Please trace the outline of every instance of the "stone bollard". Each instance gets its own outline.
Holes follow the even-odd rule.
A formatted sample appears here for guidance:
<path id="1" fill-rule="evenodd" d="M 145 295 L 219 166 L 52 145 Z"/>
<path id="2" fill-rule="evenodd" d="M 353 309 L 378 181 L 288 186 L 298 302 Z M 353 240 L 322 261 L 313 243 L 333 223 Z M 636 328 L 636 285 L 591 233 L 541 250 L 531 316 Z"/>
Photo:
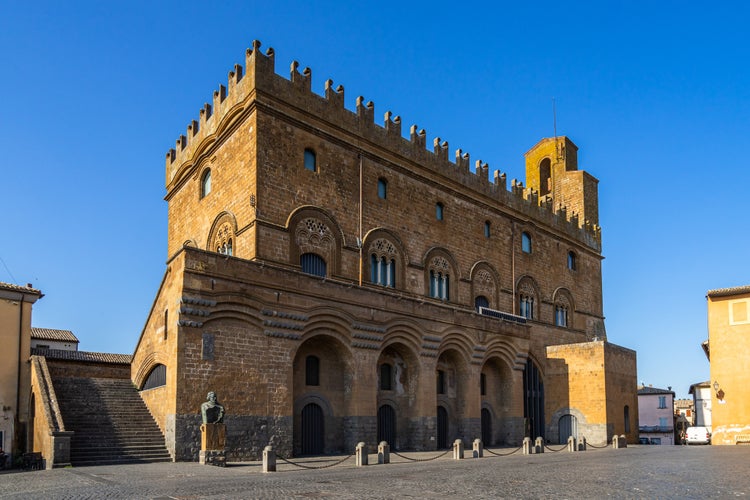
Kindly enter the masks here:
<path id="1" fill-rule="evenodd" d="M 453 447 L 453 457 L 455 460 L 459 460 L 464 458 L 464 445 L 462 440 L 457 438 L 454 442 Z"/>
<path id="2" fill-rule="evenodd" d="M 529 437 L 525 437 L 523 441 L 523 454 L 526 455 L 531 454 L 531 440 Z"/>
<path id="3" fill-rule="evenodd" d="M 483 443 L 481 439 L 477 438 L 473 441 L 473 458 L 482 458 L 483 456 Z"/>
<path id="4" fill-rule="evenodd" d="M 622 448 L 627 448 L 627 439 L 625 435 L 620 435 L 620 437 L 619 442 L 620 440 L 619 447 Z"/>
<path id="5" fill-rule="evenodd" d="M 390 447 L 386 441 L 381 441 L 378 446 L 378 464 L 390 464 Z"/>
<path id="6" fill-rule="evenodd" d="M 568 449 L 569 452 L 573 452 L 577 451 L 576 442 L 576 438 L 573 436 L 569 436 L 567 441 Z"/>
<path id="7" fill-rule="evenodd" d="M 535 453 L 544 453 L 544 439 L 541 437 L 537 437 L 535 441 Z"/>
<path id="8" fill-rule="evenodd" d="M 612 445 L 613 449 L 620 449 L 619 436 L 616 435 L 612 437 Z"/>
<path id="9" fill-rule="evenodd" d="M 276 472 L 276 456 L 272 446 L 269 445 L 264 448 L 262 455 L 263 461 L 262 472 Z"/>
<path id="10" fill-rule="evenodd" d="M 586 451 L 587 447 L 587 442 L 585 437 L 582 437 L 578 444 L 578 451 Z"/>
<path id="11" fill-rule="evenodd" d="M 368 465 L 368 456 L 367 447 L 364 442 L 359 442 L 356 447 L 356 466 L 359 467 Z"/>

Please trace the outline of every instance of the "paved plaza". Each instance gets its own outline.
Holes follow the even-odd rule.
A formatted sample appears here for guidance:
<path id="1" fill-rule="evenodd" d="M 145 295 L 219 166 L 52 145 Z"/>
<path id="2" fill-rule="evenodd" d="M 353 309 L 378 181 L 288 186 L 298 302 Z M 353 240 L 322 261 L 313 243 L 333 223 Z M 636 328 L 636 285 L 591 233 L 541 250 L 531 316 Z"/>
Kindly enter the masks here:
<path id="1" fill-rule="evenodd" d="M 317 470 L 303 469 L 280 462 L 278 472 L 263 474 L 259 462 L 231 464 L 225 468 L 202 466 L 196 463 L 166 463 L 69 468 L 44 471 L 0 473 L 0 498 L 88 499 L 117 498 L 184 499 L 217 498 L 555 498 L 719 498 L 750 496 L 750 446 L 723 447 L 701 446 L 632 446 L 625 449 L 601 449 L 575 453 L 561 452 L 535 455 L 487 456 L 481 459 L 452 460 L 450 453 L 434 461 L 414 462 L 395 457 L 392 464 L 355 467 L 353 457 L 334 467 Z M 324 459 L 305 459 L 308 466 L 325 465 Z M 408 453 L 409 457 L 430 458 L 438 453 Z M 370 455 L 370 463 L 376 462 L 376 455 Z"/>

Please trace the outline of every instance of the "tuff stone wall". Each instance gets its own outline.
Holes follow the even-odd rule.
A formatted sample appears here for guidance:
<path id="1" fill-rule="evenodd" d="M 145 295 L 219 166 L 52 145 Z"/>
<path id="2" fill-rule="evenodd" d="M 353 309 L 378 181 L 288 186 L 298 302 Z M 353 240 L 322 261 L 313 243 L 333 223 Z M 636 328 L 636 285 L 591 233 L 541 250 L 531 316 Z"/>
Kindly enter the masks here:
<path id="1" fill-rule="evenodd" d="M 144 393 L 177 459 L 196 459 L 199 443 L 197 411 L 208 390 L 216 391 L 226 409 L 229 455 L 257 457 L 269 438 L 281 455 L 304 452 L 302 411 L 314 405 L 324 418 L 325 452 L 351 450 L 358 441 L 378 444 L 378 411 L 386 404 L 396 409 L 397 444 L 417 449 L 435 449 L 440 407 L 447 412 L 447 443 L 458 437 L 467 445 L 481 433 L 482 408 L 492 415 L 492 442 L 520 444 L 524 430 L 523 373 L 529 358 L 549 381 L 563 381 L 564 370 L 547 357 L 547 346 L 605 340 L 601 292 L 601 247 L 595 178 L 577 168 L 577 148 L 568 138 L 544 139 L 526 157 L 528 188 L 496 171 L 490 180 L 489 165 L 479 160 L 472 171 L 468 153 L 458 150 L 450 161 L 448 143 L 436 137 L 428 150 L 426 133 L 414 125 L 403 138 L 400 118 L 386 112 L 382 126 L 375 124 L 375 105 L 359 97 L 353 112 L 344 107 L 344 88 L 326 81 L 323 97 L 311 92 L 311 72 L 292 63 L 289 80 L 275 73 L 275 54 L 256 43 L 246 53 L 245 67 L 236 65 L 225 88 L 222 84 L 166 157 L 166 183 L 169 206 L 168 268 L 134 355 L 131 377 L 139 388 L 156 364 L 167 365 L 167 385 L 154 396 Z M 395 286 L 384 287 L 371 281 L 370 255 L 393 262 Z M 562 144 L 562 158 L 552 166 L 551 193 L 540 196 L 541 182 L 537 164 Z M 314 253 L 326 261 L 325 277 L 301 273 L 301 254 Z M 568 407 L 569 393 L 548 384 L 547 416 Z M 430 295 L 430 272 L 449 275 L 448 297 L 437 298 Z M 533 297 L 535 313 L 528 321 L 516 316 L 520 292 Z M 394 388 L 381 388 L 379 371 L 382 364 L 392 364 L 398 376 Z M 474 301 L 481 296 L 502 313 L 496 318 L 478 314 Z M 320 362 L 320 383 L 307 380 L 307 359 Z M 555 326 L 555 306 L 568 306 L 568 325 Z M 446 373 L 446 392 L 436 391 L 436 370 Z M 520 245 L 523 232 L 531 237 L 533 251 L 525 253 Z M 314 151 L 315 169 L 305 169 L 305 150 Z M 605 410 L 591 407 L 597 418 L 609 426 Z M 480 394 L 481 374 L 485 374 L 490 393 Z M 381 181 L 388 183 L 386 197 L 377 192 Z M 435 217 L 438 203 L 444 208 L 442 220 Z M 568 254 L 574 254 L 576 267 L 568 266 Z M 210 171 L 211 190 L 202 182 Z"/>

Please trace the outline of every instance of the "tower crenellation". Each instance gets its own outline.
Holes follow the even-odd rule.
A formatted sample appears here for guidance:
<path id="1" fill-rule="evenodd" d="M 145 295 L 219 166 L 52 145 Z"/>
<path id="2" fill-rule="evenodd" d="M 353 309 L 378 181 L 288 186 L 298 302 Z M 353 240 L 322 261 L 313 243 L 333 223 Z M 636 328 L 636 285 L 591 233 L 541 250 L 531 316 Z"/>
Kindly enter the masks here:
<path id="1" fill-rule="evenodd" d="M 490 182 L 488 164 L 478 159 L 472 172 L 470 168 L 470 155 L 458 149 L 453 162 L 448 155 L 449 143 L 436 136 L 431 150 L 426 149 L 426 132 L 415 125 L 410 126 L 408 139 L 402 136 L 401 119 L 390 111 L 385 113 L 382 127 L 374 122 L 375 104 L 357 96 L 353 113 L 345 107 L 343 85 L 335 87 L 332 79 L 325 80 L 323 96 L 312 91 L 312 72 L 309 67 L 299 72 L 300 63 L 292 60 L 289 80 L 275 73 L 275 53 L 271 47 L 263 54 L 257 39 L 246 52 L 245 66 L 236 64 L 228 74 L 227 86 L 220 85 L 213 95 L 213 105 L 206 104 L 199 110 L 199 120 L 191 120 L 186 133 L 178 138 L 174 149 L 170 149 L 166 155 L 167 189 L 196 167 L 201 155 L 216 139 L 222 122 L 236 119 L 238 114 L 250 109 L 251 101 L 277 100 L 307 112 L 316 120 L 333 124 L 344 133 L 342 137 L 365 148 L 384 149 L 396 154 L 403 163 L 422 167 L 464 186 L 476 194 L 489 197 L 527 216 L 551 220 L 552 224 L 572 236 L 593 243 L 593 248 L 600 249 L 600 231 L 595 206 L 583 196 L 595 186 L 596 180 L 585 172 L 577 170 L 577 147 L 566 138 L 545 139 L 527 153 L 527 187 L 514 179 L 508 192 L 506 174 L 495 171 L 494 182 Z M 568 172 L 568 178 L 580 173 L 573 181 L 554 185 L 549 181 L 542 180 L 535 167 L 530 169 L 530 154 L 536 162 L 540 151 L 550 158 L 551 172 Z M 555 204 L 565 206 L 566 210 L 553 212 L 551 208 Z M 554 199 L 553 204 L 546 202 L 548 195 Z M 579 214 L 586 223 L 579 225 Z M 571 182 L 583 188 L 571 188 Z M 590 197 L 596 203 L 596 193 Z M 562 178 L 563 174 L 553 176 L 549 177 Z"/>

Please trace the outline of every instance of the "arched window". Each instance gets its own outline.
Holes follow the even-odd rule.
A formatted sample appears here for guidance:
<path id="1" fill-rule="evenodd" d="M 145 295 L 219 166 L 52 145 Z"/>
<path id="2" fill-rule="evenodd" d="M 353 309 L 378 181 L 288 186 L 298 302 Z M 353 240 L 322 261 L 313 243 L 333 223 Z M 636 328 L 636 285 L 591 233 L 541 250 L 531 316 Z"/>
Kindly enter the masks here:
<path id="1" fill-rule="evenodd" d="M 311 253 L 305 253 L 300 256 L 300 263 L 303 273 L 309 274 L 321 277 L 325 277 L 327 273 L 326 264 L 325 260 L 317 254 Z"/>
<path id="2" fill-rule="evenodd" d="M 210 193 L 211 189 L 211 170 L 207 168 L 201 177 L 200 190 L 200 199 L 206 196 Z"/>
<path id="3" fill-rule="evenodd" d="M 375 254 L 372 254 L 370 259 L 371 271 L 371 280 L 373 283 L 393 288 L 395 285 L 395 268 L 396 264 L 394 259 L 389 259 L 385 256 L 379 257 Z"/>
<path id="4" fill-rule="evenodd" d="M 518 295 L 520 299 L 519 308 L 519 314 L 524 317 L 528 319 L 534 319 L 534 297 L 529 295 L 523 294 Z"/>
<path id="5" fill-rule="evenodd" d="M 475 307 L 479 312 L 480 307 L 489 308 L 489 300 L 484 296 L 480 295 L 475 298 Z"/>
<path id="6" fill-rule="evenodd" d="M 449 274 L 438 271 L 430 270 L 430 295 L 432 298 L 436 298 L 444 300 L 449 300 L 450 282 Z"/>
<path id="7" fill-rule="evenodd" d="M 306 357 L 305 370 L 305 382 L 307 386 L 319 386 L 319 380 L 320 362 L 318 357 L 313 355 L 309 355 Z"/>
<path id="8" fill-rule="evenodd" d="M 491 234 L 491 225 L 490 221 L 485 221 L 484 224 L 484 234 L 485 238 L 490 238 Z"/>
<path id="9" fill-rule="evenodd" d="M 428 266 L 429 272 L 427 278 L 429 281 L 429 297 L 445 300 L 450 300 L 450 274 L 452 269 L 447 259 L 441 256 L 431 258 Z"/>
<path id="10" fill-rule="evenodd" d="M 444 220 L 444 206 L 442 203 L 438 202 L 437 204 L 436 202 L 436 220 L 440 221 Z"/>
<path id="11" fill-rule="evenodd" d="M 563 305 L 557 304 L 555 307 L 555 326 L 566 327 L 568 326 L 568 311 L 567 307 Z"/>
<path id="12" fill-rule="evenodd" d="M 150 372 L 145 381 L 143 385 L 142 390 L 147 390 L 166 385 L 166 366 L 162 364 L 157 364 Z"/>
<path id="13" fill-rule="evenodd" d="M 545 158 L 540 162 L 539 169 L 539 195 L 542 196 L 549 194 L 551 187 L 551 162 L 549 158 Z"/>
<path id="14" fill-rule="evenodd" d="M 567 265 L 568 269 L 574 271 L 577 269 L 576 262 L 576 255 L 573 251 L 569 251 L 568 253 L 567 260 Z"/>
<path id="15" fill-rule="evenodd" d="M 531 254 L 532 252 L 532 239 L 530 234 L 526 232 L 522 232 L 522 251 L 525 253 Z"/>
<path id="16" fill-rule="evenodd" d="M 217 248 L 217 252 L 224 255 L 232 256 L 233 254 L 233 250 L 232 239 L 230 238 L 220 244 Z"/>
<path id="17" fill-rule="evenodd" d="M 379 178 L 378 181 L 378 197 L 381 199 L 386 199 L 387 197 L 387 185 L 388 185 L 387 181 L 383 178 Z"/>
<path id="18" fill-rule="evenodd" d="M 380 390 L 392 390 L 392 384 L 393 374 L 392 365 L 385 363 L 380 366 Z"/>
<path id="19" fill-rule="evenodd" d="M 308 148 L 304 150 L 304 165 L 305 169 L 315 172 L 316 170 L 317 172 L 316 154 L 313 150 Z"/>

